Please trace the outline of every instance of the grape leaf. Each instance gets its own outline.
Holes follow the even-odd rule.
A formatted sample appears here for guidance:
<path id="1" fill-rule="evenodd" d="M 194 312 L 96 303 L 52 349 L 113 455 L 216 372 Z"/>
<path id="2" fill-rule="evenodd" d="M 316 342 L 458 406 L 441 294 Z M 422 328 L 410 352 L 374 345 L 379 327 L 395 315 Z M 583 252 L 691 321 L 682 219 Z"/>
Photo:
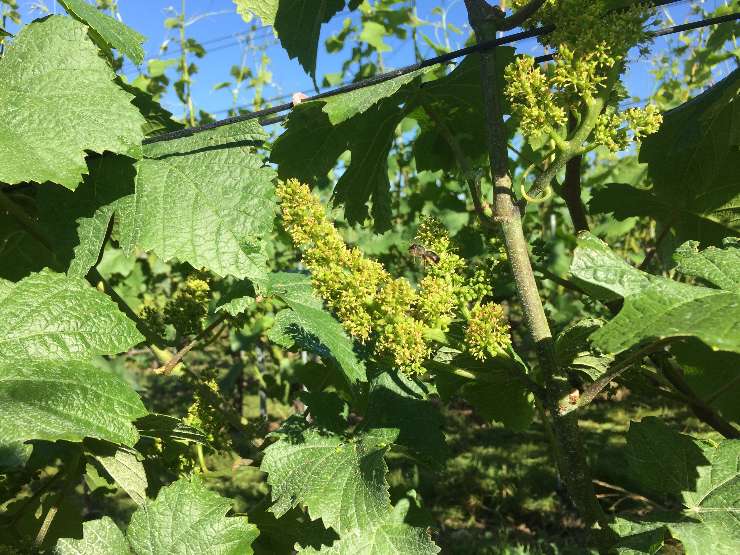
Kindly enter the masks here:
<path id="1" fill-rule="evenodd" d="M 244 516 L 225 518 L 225 514 L 231 509 L 232 502 L 207 489 L 198 477 L 194 476 L 190 479 L 182 479 L 160 490 L 156 500 L 147 502 L 133 514 L 126 536 L 134 553 L 155 555 L 173 553 L 188 553 L 230 555 L 248 555 L 252 553 L 251 544 L 260 532 Z"/>
<path id="2" fill-rule="evenodd" d="M 395 444 L 408 448 L 410 452 L 430 466 L 438 466 L 443 465 L 449 453 L 443 432 L 444 421 L 437 407 L 429 401 L 427 392 L 424 385 L 400 373 L 383 372 L 372 379 L 364 423 L 364 428 L 375 433 L 381 431 L 390 432 L 387 438 Z"/>
<path id="3" fill-rule="evenodd" d="M 501 422 L 506 426 L 516 430 L 526 429 L 532 422 L 534 415 L 534 407 L 533 398 L 519 374 L 528 372 L 526 366 L 511 350 L 512 357 L 499 356 L 493 359 L 482 362 L 462 353 L 449 349 L 442 349 L 435 360 L 428 363 L 428 368 L 433 371 L 439 364 L 445 368 L 435 372 L 434 380 L 441 397 L 446 400 L 460 395 L 473 406 L 481 417 L 489 420 Z M 473 380 L 455 375 L 451 371 L 458 368 L 475 372 L 480 378 Z"/>
<path id="4" fill-rule="evenodd" d="M 129 555 L 130 551 L 124 535 L 110 517 L 105 516 L 100 519 L 83 522 L 83 539 L 75 539 L 65 538 L 58 540 L 54 550 L 55 555 Z"/>
<path id="5" fill-rule="evenodd" d="M 311 428 L 301 417 L 290 417 L 274 435 L 278 440 L 265 449 L 260 469 L 268 474 L 267 480 L 272 489 L 273 505 L 271 509 L 278 517 L 299 504 L 305 505 L 312 519 L 321 518 L 325 525 L 334 529 L 342 536 L 348 531 L 370 527 L 374 522 L 381 521 L 391 506 L 386 479 L 387 467 L 383 457 L 388 445 L 378 442 L 372 435 L 360 434 L 351 440 L 328 431 Z"/>
<path id="6" fill-rule="evenodd" d="M 593 214 L 611 214 L 618 220 L 623 221 L 633 217 L 648 217 L 675 229 L 680 240 L 697 239 L 704 243 L 720 244 L 723 238 L 736 233 L 730 222 L 721 220 L 701 212 L 700 207 L 693 204 L 683 207 L 678 206 L 672 198 L 657 196 L 649 190 L 635 187 L 622 183 L 609 183 L 603 188 L 595 189 L 589 204 L 589 211 Z"/>
<path id="7" fill-rule="evenodd" d="M 655 214 L 665 225 L 680 228 L 682 240 L 691 239 L 717 242 L 716 237 L 696 236 L 688 232 L 686 214 L 697 214 L 726 226 L 736 229 L 740 203 L 740 158 L 737 154 L 738 142 L 733 133 L 733 123 L 737 118 L 740 102 L 737 95 L 740 90 L 740 68 L 700 95 L 666 113 L 659 131 L 643 139 L 639 160 L 648 163 L 648 174 L 653 183 L 652 193 L 663 203 L 673 207 L 671 219 L 660 213 Z"/>
<path id="8" fill-rule="evenodd" d="M 118 50 L 137 65 L 143 61 L 145 52 L 142 45 L 146 38 L 124 24 L 105 14 L 95 7 L 82 0 L 59 0 L 67 12 L 76 19 L 88 25 L 107 45 Z"/>
<path id="9" fill-rule="evenodd" d="M 705 553 L 736 553 L 740 548 L 740 528 L 737 523 L 740 512 L 740 440 L 724 440 L 718 444 L 702 442 L 672 431 L 653 418 L 649 418 L 640 423 L 632 423 L 628 437 L 628 449 L 634 470 L 640 470 L 631 475 L 650 490 L 666 492 L 681 497 L 684 507 L 682 512 L 662 516 L 663 524 L 670 532 L 672 536 L 682 542 L 687 555 L 699 555 Z"/>
<path id="10" fill-rule="evenodd" d="M 346 0 L 234 0 L 238 11 L 246 21 L 250 21 L 252 14 L 258 16 L 264 25 L 273 26 L 283 47 L 291 59 L 297 58 L 303 68 L 311 77 L 315 79 L 318 43 L 322 24 L 326 23 L 335 15 L 345 8 Z M 354 9 L 360 2 L 356 0 L 349 0 L 350 7 Z"/>
<path id="11" fill-rule="evenodd" d="M 716 447 L 706 447 L 703 453 L 710 464 L 698 468 L 699 476 L 694 489 L 683 492 L 683 498 L 686 509 L 683 514 L 689 519 L 668 525 L 672 535 L 682 542 L 687 555 L 709 553 L 737 553 L 740 549 L 740 446 L 740 440 L 724 440 Z"/>
<path id="12" fill-rule="evenodd" d="M 639 480 L 640 484 L 651 492 L 666 493 L 676 493 L 690 488 L 696 483 L 698 467 L 707 462 L 703 455 L 699 442 L 686 435 L 676 433 L 667 427 L 657 417 L 644 417 L 641 422 L 631 422 L 627 435 L 627 457 L 631 474 Z"/>
<path id="13" fill-rule="evenodd" d="M 223 130 L 223 134 L 209 134 L 147 145 L 145 152 L 149 157 L 138 162 L 134 197 L 128 206 L 118 207 L 121 218 L 121 241 L 125 252 L 130 253 L 135 246 L 152 251 L 165 260 L 176 258 L 199 268 L 204 267 L 221 276 L 230 275 L 259 282 L 265 278 L 267 255 L 264 239 L 271 233 L 275 210 L 275 200 L 272 182 L 274 172 L 247 146 L 230 143 L 225 136 L 229 131 Z"/>
<path id="14" fill-rule="evenodd" d="M 208 439 L 202 431 L 192 426 L 183 423 L 180 418 L 162 414 L 150 413 L 143 417 L 138 419 L 135 424 L 141 436 L 168 440 L 170 439 L 180 441 L 193 442 L 208 445 Z"/>
<path id="15" fill-rule="evenodd" d="M 87 441 L 86 446 L 96 460 L 110 476 L 139 506 L 147 500 L 146 491 L 148 484 L 144 467 L 141 461 L 137 458 L 136 451 L 99 441 Z"/>
<path id="16" fill-rule="evenodd" d="M 429 531 L 421 528 L 413 527 L 403 522 L 403 517 L 395 511 L 389 513 L 384 520 L 375 523 L 367 528 L 354 530 L 343 536 L 330 547 L 323 547 L 319 550 L 312 548 L 299 551 L 300 554 L 351 555 L 434 555 L 440 552 L 440 548 L 432 541 Z"/>
<path id="17" fill-rule="evenodd" d="M 279 312 L 270 334 L 271 339 L 279 343 L 291 345 L 297 339 L 301 346 L 324 357 L 329 356 L 334 358 L 342 369 L 349 384 L 367 380 L 364 364 L 360 361 L 354 352 L 354 345 L 338 321 L 324 309 L 322 303 L 313 293 L 309 275 L 295 273 L 273 273 L 269 279 L 269 293 L 282 299 L 290 309 Z"/>
<path id="18" fill-rule="evenodd" d="M 34 439 L 79 441 L 86 437 L 91 437 L 131 446 L 137 442 L 139 436 L 131 421 L 147 413 L 137 393 L 118 376 L 101 370 L 90 363 L 70 360 L 62 361 L 28 359 L 24 361 L 12 360 L 0 364 L 0 409 L 7 417 L 0 420 L 0 443 Z"/>
<path id="19" fill-rule="evenodd" d="M 579 245 L 574 255 L 571 271 L 576 278 L 603 291 L 624 297 L 624 306 L 617 316 L 591 336 L 592 343 L 604 352 L 616 354 L 638 345 L 683 337 L 695 337 L 714 349 L 740 353 L 740 334 L 737 329 L 740 318 L 740 295 L 735 292 L 695 286 L 647 274 L 628 265 L 611 252 L 607 245 L 589 234 L 582 234 L 579 238 Z"/>
<path id="20" fill-rule="evenodd" d="M 57 543 L 55 552 L 59 555 L 87 554 L 136 555 L 195 554 L 212 555 L 252 555 L 251 545 L 260 532 L 244 516 L 232 517 L 223 516 L 231 509 L 231 501 L 208 490 L 197 476 L 190 479 L 184 478 L 160 490 L 156 500 L 147 502 L 135 511 L 124 536 L 109 517 L 83 524 L 83 540 L 60 539 Z"/>
<path id="21" fill-rule="evenodd" d="M 70 276 L 83 277 L 97 261 L 111 218 L 121 199 L 133 193 L 133 180 L 135 173 L 132 159 L 119 155 L 89 156 L 87 162 L 89 172 L 80 186 L 74 192 L 60 187 L 39 186 L 32 198 L 19 191 L 13 194 L 12 189 L 5 194 L 31 217 L 38 222 L 38 227 L 53 253 L 13 218 L 8 218 L 3 224 L 3 232 L 9 241 L 4 249 L 0 249 L 0 274 L 18 280 L 45 267 L 65 268 Z"/>
<path id="22" fill-rule="evenodd" d="M 129 445 L 136 442 L 138 434 L 130 421 L 147 413 L 139 397 L 120 377 L 102 370 L 87 361 L 95 355 L 114 354 L 128 349 L 143 339 L 132 322 L 126 318 L 106 295 L 89 286 L 84 280 L 46 271 L 28 277 L 11 287 L 0 303 L 0 405 L 5 413 L 14 416 L 0 421 L 0 441 L 35 439 L 64 439 L 75 441 L 87 436 Z"/>
<path id="23" fill-rule="evenodd" d="M 362 114 L 382 100 L 396 94 L 400 89 L 425 73 L 428 69 L 421 69 L 368 87 L 360 88 L 338 95 L 331 96 L 324 99 L 315 101 L 323 104 L 322 110 L 327 114 L 332 125 L 336 125 L 345 121 L 358 114 Z"/>
<path id="24" fill-rule="evenodd" d="M 709 405 L 717 409 L 728 420 L 740 422 L 740 405 L 737 401 L 740 397 L 740 380 L 738 380 L 740 365 L 740 354 L 714 350 L 695 339 L 689 339 L 671 346 L 671 352 L 682 369 L 687 382 L 695 393 Z"/>
<path id="25" fill-rule="evenodd" d="M 85 159 L 86 151 L 119 153 L 136 155 L 140 153 L 145 121 L 132 102 L 133 97 L 114 83 L 115 74 L 104 59 L 99 56 L 98 47 L 87 37 L 87 27 L 70 17 L 52 16 L 25 26 L 0 60 L 0 181 L 11 184 L 30 181 L 41 183 L 52 181 L 74 191 L 86 169 Z"/>
<path id="26" fill-rule="evenodd" d="M 126 350 L 143 339 L 132 322 L 120 312 L 114 302 L 104 294 L 91 287 L 83 279 L 73 278 L 47 271 L 32 275 L 17 283 L 0 303 L 0 357 L 6 361 L 23 363 L 29 358 L 42 359 L 87 360 L 96 355 L 113 354 Z"/>
<path id="27" fill-rule="evenodd" d="M 589 336 L 604 325 L 605 321 L 595 318 L 574 321 L 559 333 L 555 342 L 555 350 L 558 367 L 582 372 L 586 374 L 594 381 L 606 372 L 609 366 L 614 360 L 613 356 L 599 353 L 593 350 L 588 341 Z"/>
<path id="28" fill-rule="evenodd" d="M 740 249 L 736 241 L 726 242 L 725 248 L 721 249 L 712 246 L 700 251 L 698 242 L 693 241 L 683 244 L 674 254 L 674 260 L 678 263 L 677 270 L 684 275 L 697 277 L 721 289 L 740 292 Z"/>

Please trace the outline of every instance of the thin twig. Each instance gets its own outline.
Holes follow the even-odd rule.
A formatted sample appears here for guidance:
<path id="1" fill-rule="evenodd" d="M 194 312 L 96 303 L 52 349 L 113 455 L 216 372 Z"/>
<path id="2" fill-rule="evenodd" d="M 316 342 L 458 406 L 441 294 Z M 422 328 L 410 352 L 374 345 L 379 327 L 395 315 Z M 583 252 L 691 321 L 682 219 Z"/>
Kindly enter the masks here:
<path id="1" fill-rule="evenodd" d="M 444 120 L 429 103 L 424 103 L 423 108 L 427 114 L 432 120 L 452 151 L 461 170 L 471 195 L 476 213 L 480 222 L 484 227 L 491 228 L 496 228 L 486 212 L 481 199 L 479 183 L 470 160 L 454 134 Z"/>
<path id="2" fill-rule="evenodd" d="M 167 361 L 165 365 L 156 369 L 155 372 L 161 374 L 169 374 L 182 359 L 189 352 L 205 337 L 210 334 L 213 330 L 224 322 L 228 318 L 228 314 L 223 314 L 200 332 L 184 347 L 177 352 Z"/>
<path id="3" fill-rule="evenodd" d="M 577 409 L 587 405 L 610 383 L 635 363 L 639 361 L 650 353 L 655 351 L 663 345 L 662 341 L 648 345 L 621 360 L 616 362 L 603 376 L 586 387 L 579 397 L 576 403 L 572 403 L 562 406 L 560 410 L 561 414 L 567 414 Z"/>

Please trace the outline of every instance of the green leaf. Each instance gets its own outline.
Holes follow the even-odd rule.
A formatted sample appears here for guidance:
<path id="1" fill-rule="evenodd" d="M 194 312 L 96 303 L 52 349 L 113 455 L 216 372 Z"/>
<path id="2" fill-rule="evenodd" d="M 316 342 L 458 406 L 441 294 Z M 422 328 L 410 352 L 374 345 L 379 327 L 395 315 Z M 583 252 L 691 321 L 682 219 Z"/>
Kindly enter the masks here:
<path id="1" fill-rule="evenodd" d="M 202 431 L 192 426 L 183 423 L 180 418 L 162 414 L 150 413 L 143 417 L 136 420 L 135 424 L 141 436 L 146 437 L 199 443 L 205 445 L 209 444 L 207 438 Z"/>
<path id="2" fill-rule="evenodd" d="M 706 553 L 730 554 L 737 553 L 740 548 L 740 528 L 737 523 L 740 510 L 740 440 L 725 440 L 718 444 L 701 442 L 670 430 L 651 417 L 630 425 L 627 445 L 633 476 L 651 491 L 669 493 L 682 498 L 684 506 L 682 513 L 664 516 L 662 525 L 669 529 L 673 537 L 681 541 L 687 555 L 700 555 Z"/>
<path id="3" fill-rule="evenodd" d="M 282 45 L 291 59 L 297 58 L 301 65 L 308 74 L 315 78 L 318 43 L 322 24 L 326 23 L 336 14 L 344 9 L 346 0 L 234 0 L 238 12 L 249 22 L 252 14 L 259 16 L 264 25 L 272 25 Z"/>
<path id="4" fill-rule="evenodd" d="M 413 146 L 414 153 L 418 168 L 431 171 L 444 170 L 455 173 L 459 172 L 458 162 L 439 125 L 444 125 L 453 134 L 468 158 L 472 161 L 480 160 L 487 155 L 487 140 L 484 119 L 479 116 L 484 112 L 483 98 L 480 85 L 480 56 L 474 53 L 467 56 L 448 74 L 433 81 L 428 81 L 423 84 L 415 101 L 416 106 L 410 116 L 417 121 L 420 127 L 420 133 Z M 502 87 L 505 82 L 503 74 L 505 67 L 513 61 L 515 48 L 501 46 L 496 48 L 496 83 Z M 510 113 L 510 104 L 499 89 L 497 94 L 501 108 L 504 113 Z"/>
<path id="5" fill-rule="evenodd" d="M 52 16 L 25 26 L 0 60 L 0 181 L 11 184 L 29 181 L 41 183 L 52 181 L 74 191 L 86 169 L 85 159 L 86 151 L 138 154 L 143 136 L 142 127 L 146 122 L 132 102 L 133 97 L 114 83 L 115 74 L 99 53 L 97 46 L 88 38 L 86 26 L 68 17 Z"/>
<path id="6" fill-rule="evenodd" d="M 14 416 L 0 421 L 0 442 L 33 439 L 78 441 L 85 437 L 92 437 L 133 446 L 139 435 L 130 422 L 146 413 L 139 397 L 120 377 L 102 370 L 88 362 L 91 357 L 104 354 L 114 354 L 128 349 L 143 339 L 132 322 L 123 315 L 109 298 L 80 279 L 45 271 L 28 277 L 13 286 L 0 302 L 0 404 L 4 414 Z"/>
<path id="7" fill-rule="evenodd" d="M 585 373 L 594 381 L 606 372 L 610 364 L 614 361 L 614 357 L 596 352 L 589 344 L 589 337 L 604 325 L 605 321 L 595 318 L 588 318 L 581 320 L 575 321 L 568 325 L 557 337 L 555 343 L 555 348 L 558 367 L 579 371 Z"/>
<path id="8" fill-rule="evenodd" d="M 171 553 L 188 553 L 208 555 L 249 555 L 253 552 L 251 545 L 260 532 L 243 516 L 226 518 L 225 514 L 233 507 L 231 501 L 207 489 L 198 477 L 194 476 L 190 479 L 182 479 L 160 490 L 156 500 L 148 502 L 137 510 L 133 515 L 126 534 L 132 550 L 136 555 L 163 555 Z"/>
<path id="9" fill-rule="evenodd" d="M 438 361 L 429 362 L 428 368 L 435 372 L 435 383 L 442 398 L 447 400 L 455 396 L 460 396 L 473 405 L 479 415 L 488 420 L 497 421 L 515 430 L 525 430 L 531 423 L 534 416 L 534 405 L 533 398 L 519 375 L 527 371 L 526 367 L 517 356 L 508 357 L 502 356 L 482 362 L 460 352 L 443 350 L 438 356 Z M 477 376 L 476 380 L 452 374 L 457 368 L 474 372 Z"/>
<path id="10" fill-rule="evenodd" d="M 134 555 L 200 554 L 207 555 L 252 555 L 251 543 L 260 535 L 257 529 L 245 516 L 231 517 L 224 516 L 231 508 L 231 501 L 207 489 L 197 476 L 190 479 L 182 479 L 161 489 L 156 500 L 147 502 L 135 511 L 124 536 L 109 517 L 83 524 L 83 540 L 62 539 L 58 541 L 55 553 L 59 555 L 88 554 L 122 555 L 130 553 Z"/>
<path id="11" fill-rule="evenodd" d="M 680 240 L 692 238 L 700 240 L 705 243 L 721 244 L 723 238 L 736 233 L 730 223 L 702 213 L 699 206 L 694 204 L 680 208 L 671 197 L 659 197 L 649 190 L 641 189 L 622 183 L 609 183 L 603 188 L 594 190 L 588 207 L 591 214 L 611 214 L 618 220 L 622 221 L 634 217 L 648 217 L 675 229 Z"/>
<path id="12" fill-rule="evenodd" d="M 271 339 L 285 345 L 297 340 L 303 348 L 321 355 L 333 357 L 342 369 L 349 384 L 367 380 L 365 368 L 354 352 L 354 344 L 338 321 L 323 308 L 323 304 L 313 293 L 309 275 L 294 273 L 274 273 L 269 276 L 269 293 L 280 298 L 289 306 L 289 310 L 282 311 L 278 314 L 270 335 Z"/>
<path id="13" fill-rule="evenodd" d="M 381 101 L 394 95 L 404 86 L 410 83 L 425 73 L 428 69 L 422 69 L 368 87 L 358 89 L 342 94 L 329 97 L 325 99 L 312 101 L 323 104 L 323 111 L 329 116 L 329 120 L 332 125 L 337 125 L 356 115 L 363 113 Z"/>
<path id="14" fill-rule="evenodd" d="M 627 455 L 631 476 L 650 492 L 674 494 L 693 487 L 698 477 L 696 468 L 706 463 L 700 444 L 689 436 L 677 433 L 668 428 L 657 417 L 646 417 L 640 422 L 631 422 L 627 436 Z"/>
<path id="15" fill-rule="evenodd" d="M 740 397 L 740 354 L 713 350 L 694 338 L 672 345 L 671 352 L 682 369 L 687 382 L 695 393 L 710 406 L 716 408 L 725 418 L 740 423 L 740 405 L 737 401 Z"/>
<path id="16" fill-rule="evenodd" d="M 635 555 L 639 554 L 652 555 L 659 553 L 664 544 L 667 530 L 664 522 L 657 522 L 641 521 L 637 522 L 624 518 L 616 517 L 611 526 L 612 530 L 618 534 L 620 538 L 615 548 L 618 555 Z"/>
<path id="17" fill-rule="evenodd" d="M 199 135 L 147 146 L 145 151 L 148 157 L 137 164 L 136 189 L 134 198 L 126 210 L 121 207 L 121 240 L 125 251 L 130 254 L 135 246 L 153 252 L 165 260 L 178 259 L 198 268 L 206 268 L 221 276 L 229 275 L 259 281 L 265 279 L 267 256 L 265 238 L 271 233 L 275 210 L 275 200 L 272 182 L 275 173 L 247 146 L 232 142 L 233 138 L 245 136 L 238 130 L 224 130 L 218 133 Z"/>
<path id="18" fill-rule="evenodd" d="M 407 448 L 410 452 L 428 465 L 438 467 L 443 465 L 449 453 L 443 432 L 444 420 L 439 410 L 429 399 L 424 385 L 400 373 L 382 372 L 371 381 L 369 397 L 363 427 L 369 431 L 385 433 L 393 443 Z"/>
<path id="19" fill-rule="evenodd" d="M 103 13 L 95 7 L 82 0 L 59 0 L 68 13 L 78 20 L 88 25 L 109 46 L 118 50 L 137 65 L 143 61 L 145 53 L 142 45 L 146 38 L 126 25 Z"/>
<path id="20" fill-rule="evenodd" d="M 372 435 L 360 434 L 351 440 L 328 431 L 310 428 L 302 418 L 292 417 L 273 435 L 279 439 L 265 450 L 260 469 L 268 474 L 267 480 L 272 489 L 273 505 L 271 509 L 278 517 L 299 504 L 305 505 L 312 519 L 321 518 L 325 525 L 334 529 L 342 536 L 348 531 L 370 527 L 374 523 L 382 520 L 391 506 L 386 479 L 387 467 L 383 457 L 388 445 L 378 442 Z"/>
<path id="21" fill-rule="evenodd" d="M 736 230 L 740 205 L 740 158 L 737 154 L 738 145 L 737 137 L 733 136 L 733 126 L 739 110 L 738 92 L 740 88 L 740 69 L 736 69 L 724 79 L 697 97 L 666 113 L 660 129 L 657 133 L 647 136 L 643 141 L 640 153 L 640 162 L 648 162 L 648 172 L 653 184 L 652 193 L 664 202 L 671 205 L 679 223 L 658 215 L 665 225 L 675 227 L 681 224 L 685 212 L 697 214 Z M 680 240 L 693 239 L 717 242 L 715 237 L 698 236 L 683 229 Z"/>
<path id="22" fill-rule="evenodd" d="M 32 275 L 19 282 L 0 303 L 0 358 L 5 362 L 25 363 L 29 358 L 38 359 L 87 360 L 96 355 L 114 354 L 127 350 L 143 339 L 133 323 L 120 312 L 115 304 L 109 297 L 93 288 L 83 280 L 47 271 Z"/>
<path id="23" fill-rule="evenodd" d="M 698 242 L 693 241 L 683 244 L 674 254 L 674 259 L 678 265 L 676 269 L 681 273 L 688 276 L 697 277 L 721 289 L 731 291 L 740 292 L 740 249 L 736 241 L 726 243 L 725 248 L 721 249 L 712 246 L 700 251 Z"/>
<path id="24" fill-rule="evenodd" d="M 118 446 L 96 441 L 85 442 L 88 450 L 116 483 L 132 498 L 137 505 L 141 505 L 147 500 L 146 491 L 148 484 L 144 466 L 137 456 L 136 451 L 122 448 Z"/>
<path id="25" fill-rule="evenodd" d="M 723 554 L 732 554 L 740 551 L 740 526 L 738 525 L 740 516 L 740 440 L 724 440 L 716 447 L 705 447 L 704 454 L 709 464 L 698 468 L 699 476 L 696 487 L 682 493 L 686 509 L 683 514 L 689 519 L 668 526 L 672 535 L 682 542 L 687 555 L 710 553 Z"/>
<path id="26" fill-rule="evenodd" d="M 131 422 L 147 412 L 135 391 L 124 381 L 116 375 L 106 372 L 87 362 L 42 360 L 28 359 L 5 361 L 0 365 L 0 411 L 7 416 L 0 421 L 0 443 L 35 439 L 79 441 L 86 437 L 91 437 L 131 446 L 135 444 L 139 436 Z"/>
<path id="27" fill-rule="evenodd" d="M 432 541 L 429 531 L 421 528 L 413 527 L 403 522 L 403 518 L 398 516 L 396 512 L 391 512 L 382 520 L 365 529 L 357 529 L 345 535 L 331 546 L 317 550 L 313 548 L 298 551 L 302 554 L 349 555 L 434 555 L 440 552 L 440 548 Z"/>
<path id="28" fill-rule="evenodd" d="M 638 345 L 683 337 L 696 337 L 715 350 L 740 352 L 740 336 L 737 332 L 737 323 L 740 319 L 740 297 L 738 293 L 690 285 L 647 274 L 628 265 L 611 252 L 606 244 L 587 234 L 579 236 L 579 245 L 574 255 L 571 271 L 575 277 L 591 286 L 596 286 L 597 296 L 611 300 L 609 293 L 624 297 L 624 306 L 617 316 L 591 336 L 592 343 L 604 352 L 616 354 Z"/>
<path id="29" fill-rule="evenodd" d="M 58 540 L 54 550 L 55 555 L 127 555 L 131 553 L 124 535 L 110 517 L 105 516 L 100 519 L 83 523 L 83 539 L 74 539 L 66 538 Z"/>

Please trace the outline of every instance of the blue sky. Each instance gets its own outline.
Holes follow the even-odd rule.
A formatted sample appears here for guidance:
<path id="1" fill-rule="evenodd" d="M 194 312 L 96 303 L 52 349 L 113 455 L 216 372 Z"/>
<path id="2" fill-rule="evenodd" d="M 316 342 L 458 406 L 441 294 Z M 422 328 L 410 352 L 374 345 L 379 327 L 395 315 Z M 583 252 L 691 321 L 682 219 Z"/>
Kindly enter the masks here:
<path id="1" fill-rule="evenodd" d="M 242 50 L 236 37 L 247 30 L 247 25 L 235 11 L 232 0 L 187 0 L 187 17 L 204 16 L 188 27 L 188 34 L 204 44 L 208 53 L 206 57 L 196 61 L 200 72 L 194 77 L 193 94 L 196 106 L 212 113 L 218 118 L 227 116 L 226 112 L 233 102 L 229 89 L 214 90 L 214 85 L 227 79 L 230 66 L 240 63 Z M 176 56 L 172 52 L 159 55 L 159 48 L 168 35 L 163 23 L 166 18 L 172 16 L 171 7 L 180 8 L 180 0 L 119 0 L 119 8 L 124 22 L 147 37 L 145 47 L 147 58 Z M 312 82 L 295 60 L 289 60 L 268 28 L 256 32 L 257 41 L 270 43 L 267 52 L 271 59 L 274 86 L 265 91 L 265 97 L 269 98 L 298 91 L 312 91 Z M 469 30 L 463 0 L 417 0 L 418 16 L 424 20 L 439 22 L 439 16 L 431 13 L 432 7 L 442 6 L 447 10 L 448 21 L 463 30 L 462 35 L 452 37 L 452 48 L 461 47 Z M 324 51 L 323 40 L 341 28 L 343 18 L 350 16 L 348 12 L 337 16 L 323 28 L 318 61 L 318 81 L 326 73 L 336 72 L 344 58 L 341 53 L 329 55 Z M 653 85 L 649 61 L 636 59 L 631 63 L 626 82 L 632 95 L 643 97 L 651 92 Z M 388 41 L 393 50 L 384 56 L 388 69 L 413 63 L 414 57 L 410 41 Z M 683 2 L 664 9 L 677 24 L 689 18 L 690 2 Z M 37 0 L 19 0 L 25 22 L 42 14 L 32 6 L 42 3 Z M 525 53 L 542 53 L 539 46 L 534 39 L 517 43 L 519 51 Z M 182 115 L 183 107 L 172 94 L 164 98 L 164 104 L 176 115 Z M 136 68 L 132 63 L 125 63 L 124 72 L 131 80 L 137 75 Z M 51 12 L 64 12 L 54 0 L 46 0 L 45 4 Z M 657 50 L 665 46 L 666 38 L 660 38 L 655 43 Z M 722 0 L 705 0 L 708 8 L 718 4 Z M 428 47 L 421 46 L 425 57 L 434 55 Z M 239 99 L 242 104 L 248 104 L 250 98 L 248 93 Z M 429 34 L 435 33 L 433 27 L 429 26 L 421 30 Z M 247 61 L 254 66 L 258 61 L 252 58 Z M 664 25 L 670 25 L 663 17 Z"/>

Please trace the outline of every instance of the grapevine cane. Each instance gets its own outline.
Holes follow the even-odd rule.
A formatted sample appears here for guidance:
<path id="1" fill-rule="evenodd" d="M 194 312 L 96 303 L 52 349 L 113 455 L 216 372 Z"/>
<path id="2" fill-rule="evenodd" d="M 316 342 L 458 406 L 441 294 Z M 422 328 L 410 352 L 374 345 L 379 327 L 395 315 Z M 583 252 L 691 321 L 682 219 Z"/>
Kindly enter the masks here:
<path id="1" fill-rule="evenodd" d="M 490 163 L 494 185 L 494 219 L 501 227 L 517 290 L 525 316 L 527 327 L 535 344 L 547 395 L 546 404 L 557 443 L 558 466 L 571 498 L 589 525 L 597 522 L 606 528 L 606 517 L 596 498 L 578 427 L 577 418 L 573 415 L 559 415 L 560 399 L 567 399 L 567 382 L 559 375 L 555 359 L 553 339 L 544 311 L 530 262 L 519 210 L 513 198 L 511 177 L 508 172 L 508 159 L 506 133 L 499 99 L 495 92 L 497 88 L 495 71 L 496 49 L 481 52 L 481 82 L 484 99 Z M 479 43 L 496 37 L 496 30 L 507 23 L 483 0 L 465 0 L 469 20 Z"/>

